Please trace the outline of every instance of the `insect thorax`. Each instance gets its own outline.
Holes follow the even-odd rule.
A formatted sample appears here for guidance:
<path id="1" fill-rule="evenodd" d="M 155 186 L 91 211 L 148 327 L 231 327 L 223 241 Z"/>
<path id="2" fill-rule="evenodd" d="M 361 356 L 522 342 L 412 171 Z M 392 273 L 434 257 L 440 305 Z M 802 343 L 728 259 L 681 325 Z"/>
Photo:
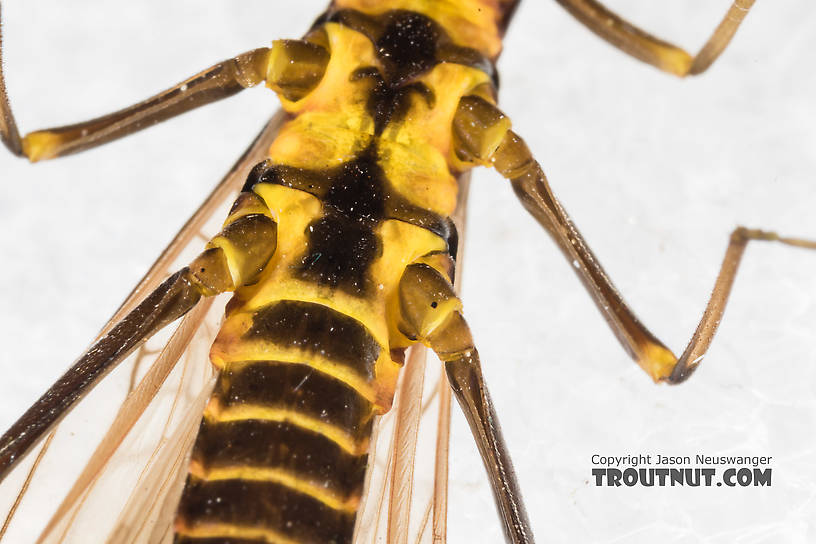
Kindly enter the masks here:
<path id="1" fill-rule="evenodd" d="M 421 262 L 450 277 L 457 240 L 451 219 L 457 199 L 457 174 L 473 165 L 455 156 L 452 123 L 463 96 L 472 95 L 494 100 L 490 39 L 482 44 L 487 53 L 462 44 L 444 29 L 450 14 L 425 2 L 426 12 L 439 12 L 440 22 L 423 13 L 401 10 L 382 11 L 382 3 L 367 11 L 345 9 L 351 2 L 338 2 L 301 42 L 277 42 L 271 51 L 267 83 L 279 93 L 284 109 L 292 115 L 271 146 L 268 159 L 254 168 L 243 190 L 260 197 L 277 223 L 277 248 L 259 276 L 237 290 L 210 355 L 221 374 L 198 435 L 177 526 L 178 533 L 202 538 L 216 533 L 297 541 L 346 542 L 350 539 L 363 486 L 373 417 L 390 409 L 402 363 L 401 351 L 417 340 L 401 333 L 398 287 L 406 266 Z M 259 497 L 276 497 L 275 501 L 254 500 Z"/>
<path id="2" fill-rule="evenodd" d="M 399 332 L 396 291 L 403 269 L 422 257 L 449 274 L 447 255 L 455 254 L 455 230 L 450 219 L 457 197 L 456 174 L 472 166 L 455 157 L 451 124 L 461 97 L 473 94 L 493 99 L 492 64 L 480 51 L 455 43 L 442 25 L 422 13 L 398 10 L 372 14 L 340 8 L 324 15 L 306 37 L 307 42 L 326 49 L 330 54 L 318 85 L 296 101 L 280 96 L 285 109 L 293 115 L 269 149 L 269 159 L 255 168 L 244 186 L 262 197 L 278 219 L 278 250 L 258 283 L 238 291 L 237 300 L 213 350 L 214 363 L 246 359 L 248 349 L 269 356 L 266 348 L 250 348 L 245 338 L 257 311 L 278 300 L 297 300 L 326 306 L 361 323 L 376 341 L 381 350 L 370 375 L 349 376 L 381 412 L 390 406 L 399 366 L 390 359 L 391 350 L 404 348 L 412 342 Z M 287 358 L 303 358 L 291 346 Z"/>

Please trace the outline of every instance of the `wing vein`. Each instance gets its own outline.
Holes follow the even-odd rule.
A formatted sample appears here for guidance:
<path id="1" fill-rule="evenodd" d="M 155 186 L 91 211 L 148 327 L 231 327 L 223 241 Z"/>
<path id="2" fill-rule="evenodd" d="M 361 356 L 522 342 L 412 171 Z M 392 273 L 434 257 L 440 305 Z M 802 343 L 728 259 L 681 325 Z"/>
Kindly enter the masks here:
<path id="1" fill-rule="evenodd" d="M 85 468 L 77 479 L 42 533 L 38 541 L 43 542 L 59 525 L 67 521 L 63 527 L 66 532 L 70 527 L 70 522 L 90 489 L 94 484 L 105 465 L 144 411 L 190 342 L 212 304 L 213 299 L 204 299 L 183 318 L 181 323 L 146 376 L 142 380 L 138 387 L 130 394 L 120 409 L 112 425 L 92 455 Z M 66 520 L 67 515 L 72 516 Z"/>

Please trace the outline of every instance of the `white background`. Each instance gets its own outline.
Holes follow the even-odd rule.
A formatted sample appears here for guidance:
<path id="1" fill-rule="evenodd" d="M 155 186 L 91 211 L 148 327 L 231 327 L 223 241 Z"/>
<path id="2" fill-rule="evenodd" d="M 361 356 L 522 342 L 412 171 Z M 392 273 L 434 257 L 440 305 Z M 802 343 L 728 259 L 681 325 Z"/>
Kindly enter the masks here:
<path id="1" fill-rule="evenodd" d="M 808 542 L 816 538 L 814 403 L 815 254 L 766 244 L 750 247 L 720 333 L 699 372 L 682 387 L 655 386 L 622 352 L 567 264 L 497 175 L 479 172 L 474 180 L 465 258 L 464 299 L 539 542 Z M 739 223 L 815 239 L 816 97 L 816 10 L 808 1 L 759 1 L 727 53 L 704 76 L 683 82 L 623 56 L 581 27 L 554 2 L 527 0 L 516 14 L 501 62 L 501 103 L 544 166 L 553 187 L 614 280 L 644 321 L 672 348 L 681 352 L 703 309 L 731 229 Z M 0 155 L 0 350 L 0 427 L 7 427 L 83 349 L 186 218 L 238 156 L 276 106 L 274 95 L 260 88 L 86 154 L 34 166 Z M 84 120 L 140 100 L 221 59 L 281 37 L 299 37 L 324 7 L 323 1 L 181 0 L 127 2 L 6 0 L 3 11 L 7 84 L 21 131 Z M 774 487 L 754 489 L 596 488 L 588 483 L 593 453 L 740 454 L 774 455 Z M 451 543 L 502 541 L 483 470 L 461 416 L 456 412 L 449 521 Z M 653 33 L 696 50 L 727 9 L 728 0 L 616 1 L 609 4 Z"/>

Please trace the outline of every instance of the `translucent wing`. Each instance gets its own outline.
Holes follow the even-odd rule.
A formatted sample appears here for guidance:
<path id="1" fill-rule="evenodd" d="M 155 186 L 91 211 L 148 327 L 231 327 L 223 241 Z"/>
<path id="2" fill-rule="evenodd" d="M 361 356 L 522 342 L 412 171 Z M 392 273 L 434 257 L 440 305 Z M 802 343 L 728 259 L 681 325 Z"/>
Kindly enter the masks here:
<path id="1" fill-rule="evenodd" d="M 437 453 L 436 446 L 439 440 L 447 440 L 447 435 L 439 436 L 440 388 L 448 389 L 447 383 L 441 380 L 441 364 L 423 345 L 412 349 L 406 361 L 393 409 L 377 422 L 370 459 L 367 487 L 358 522 L 355 543 L 368 544 L 383 542 L 398 543 L 432 542 L 434 533 L 433 513 L 444 507 L 444 502 L 435 499 Z"/>
<path id="2" fill-rule="evenodd" d="M 175 326 L 166 328 L 131 355 L 77 406 L 48 438 L 25 458 L 0 485 L 0 508 L 6 513 L 0 536 L 8 542 L 40 542 L 135 541 L 154 542 L 168 529 L 173 513 L 162 507 L 183 480 L 183 468 L 213 376 L 206 356 L 223 312 L 223 299 L 200 304 Z M 278 114 L 272 118 L 252 145 L 181 230 L 101 332 L 105 332 L 169 274 L 196 254 L 209 234 L 215 233 L 251 167 L 262 159 L 285 116 Z"/>
<path id="3" fill-rule="evenodd" d="M 423 346 L 417 345 L 410 350 L 402 373 L 392 409 L 377 421 L 372 442 L 365 494 L 358 519 L 354 544 L 371 544 L 385 542 L 390 544 L 443 543 L 446 539 L 447 491 L 450 418 L 450 391 L 440 360 Z M 460 188 L 454 221 L 459 234 L 457 256 L 460 261 L 464 244 L 465 218 L 470 178 L 469 173 L 459 177 Z M 462 270 L 457 266 L 455 284 L 459 287 Z"/>

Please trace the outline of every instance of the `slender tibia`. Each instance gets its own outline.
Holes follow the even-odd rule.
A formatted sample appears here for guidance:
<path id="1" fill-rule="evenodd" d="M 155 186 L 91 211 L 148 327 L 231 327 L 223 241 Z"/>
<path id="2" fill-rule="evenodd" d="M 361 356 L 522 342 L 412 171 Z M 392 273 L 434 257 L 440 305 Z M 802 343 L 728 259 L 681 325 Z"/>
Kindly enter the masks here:
<path id="1" fill-rule="evenodd" d="M 541 168 L 522 139 L 511 130 L 505 128 L 503 132 L 494 131 L 495 126 L 507 127 L 510 121 L 497 108 L 482 98 L 470 96 L 462 98 L 453 123 L 455 151 L 459 159 L 494 167 L 503 176 L 511 181 L 514 190 L 524 206 L 549 233 L 576 271 L 587 290 L 626 351 L 655 379 L 669 372 L 677 361 L 674 355 L 652 334 L 640 322 L 625 302 L 551 190 Z"/>
<path id="2" fill-rule="evenodd" d="M 66 126 L 41 130 L 26 135 L 22 140 L 22 153 L 33 162 L 46 159 L 50 159 L 83 151 L 110 142 L 212 102 L 231 96 L 244 89 L 264 81 L 266 61 L 269 49 L 261 48 L 242 54 L 213 66 L 161 93 L 140 103 L 111 114 L 88 121 Z"/>
<path id="3" fill-rule="evenodd" d="M 400 305 L 403 322 L 401 329 L 406 335 L 422 342 L 432 349 L 443 362 L 450 385 L 467 419 L 485 465 L 502 519 L 506 538 L 515 544 L 535 542 L 521 496 L 519 487 L 491 399 L 482 375 L 479 357 L 468 326 L 461 313 L 461 303 L 457 297 L 450 282 L 439 271 L 425 264 L 411 264 L 405 271 L 400 283 Z"/>
<path id="4" fill-rule="evenodd" d="M 510 180 L 518 197 L 526 208 L 553 238 L 582 281 L 585 287 L 621 344 L 634 360 L 657 382 L 679 383 L 686 379 L 699 364 L 710 345 L 723 314 L 743 252 L 749 240 L 775 241 L 797 247 L 816 249 L 816 242 L 795 238 L 785 238 L 774 233 L 740 227 L 733 232 L 721 269 L 704 314 L 688 346 L 679 359 L 643 325 L 622 297 L 550 188 L 543 171 L 522 139 L 510 129 L 500 134 L 496 128 L 507 126 L 507 118 L 494 106 L 482 98 L 470 96 L 462 99 L 453 122 L 455 153 L 460 160 L 493 166 L 501 175 Z"/>
<path id="5" fill-rule="evenodd" d="M 595 0 L 557 0 L 563 7 L 594 33 L 626 53 L 661 70 L 681 77 L 703 73 L 717 59 L 727 46 L 756 0 L 734 0 L 728 11 L 709 39 L 697 54 L 693 56 L 676 46 L 653 36 L 620 17 Z"/>

